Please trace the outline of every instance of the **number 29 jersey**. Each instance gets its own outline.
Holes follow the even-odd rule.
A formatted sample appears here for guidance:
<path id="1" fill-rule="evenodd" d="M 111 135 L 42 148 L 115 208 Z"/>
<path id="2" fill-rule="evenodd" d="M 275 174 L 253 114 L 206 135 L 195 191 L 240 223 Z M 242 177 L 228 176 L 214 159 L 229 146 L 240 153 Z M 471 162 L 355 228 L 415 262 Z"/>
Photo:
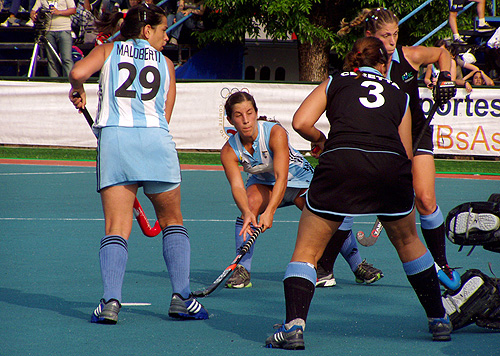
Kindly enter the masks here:
<path id="1" fill-rule="evenodd" d="M 358 79 L 358 74 L 353 72 L 344 72 L 331 79 L 327 89 L 327 103 L 326 114 L 331 126 L 327 141 L 325 145 L 325 151 L 332 149 L 348 147 L 362 149 L 371 151 L 376 150 L 382 150 L 397 153 L 406 157 L 406 153 L 398 132 L 398 128 L 408 107 L 409 97 L 396 84 L 385 78 L 377 71 L 369 67 L 360 67 L 361 75 Z"/>
<path id="2" fill-rule="evenodd" d="M 99 103 L 96 123 L 95 127 L 99 128 L 112 126 L 129 127 L 159 127 L 168 130 L 168 124 L 165 118 L 165 104 L 170 82 L 170 77 L 166 59 L 162 54 L 150 45 L 148 41 L 141 39 L 132 39 L 125 41 L 115 41 L 112 51 L 106 60 L 101 70 L 99 81 Z"/>

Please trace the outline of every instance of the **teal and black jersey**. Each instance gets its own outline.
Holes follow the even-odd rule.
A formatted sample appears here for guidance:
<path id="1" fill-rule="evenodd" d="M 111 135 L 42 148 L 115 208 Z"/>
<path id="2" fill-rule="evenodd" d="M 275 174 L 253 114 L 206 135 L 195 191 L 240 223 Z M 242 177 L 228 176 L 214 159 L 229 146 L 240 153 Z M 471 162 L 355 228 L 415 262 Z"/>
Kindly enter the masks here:
<path id="1" fill-rule="evenodd" d="M 385 78 L 375 69 L 368 67 L 360 67 L 361 75 L 358 79 L 358 73 L 352 72 L 344 72 L 331 79 L 326 91 L 327 99 L 326 115 L 331 125 L 324 151 L 341 147 L 371 150 L 383 150 L 397 153 L 406 157 L 406 153 L 398 133 L 398 128 L 407 109 L 409 98 L 396 84 Z"/>

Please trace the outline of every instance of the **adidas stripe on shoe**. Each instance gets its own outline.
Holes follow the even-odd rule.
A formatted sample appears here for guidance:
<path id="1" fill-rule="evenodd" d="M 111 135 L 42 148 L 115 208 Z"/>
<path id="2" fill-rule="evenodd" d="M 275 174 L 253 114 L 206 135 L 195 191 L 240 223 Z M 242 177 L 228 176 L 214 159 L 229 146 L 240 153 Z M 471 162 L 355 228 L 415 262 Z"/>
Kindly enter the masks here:
<path id="1" fill-rule="evenodd" d="M 99 304 L 92 314 L 91 319 L 91 323 L 110 324 L 116 324 L 118 319 L 118 314 L 121 308 L 121 304 L 115 299 L 111 299 L 107 302 L 102 298 Z"/>
<path id="2" fill-rule="evenodd" d="M 305 348 L 303 337 L 303 330 L 302 326 L 298 325 L 293 325 L 290 329 L 286 330 L 284 323 L 282 324 L 276 324 L 274 328 L 278 328 L 276 332 L 271 336 L 266 339 L 266 348 L 280 348 L 290 350 L 304 350 Z"/>
<path id="3" fill-rule="evenodd" d="M 192 295 L 187 299 L 183 299 L 179 294 L 175 293 L 172 295 L 172 299 L 168 313 L 169 317 L 186 320 L 192 319 L 197 320 L 204 320 L 209 318 L 208 313 L 201 303 L 199 303 Z"/>

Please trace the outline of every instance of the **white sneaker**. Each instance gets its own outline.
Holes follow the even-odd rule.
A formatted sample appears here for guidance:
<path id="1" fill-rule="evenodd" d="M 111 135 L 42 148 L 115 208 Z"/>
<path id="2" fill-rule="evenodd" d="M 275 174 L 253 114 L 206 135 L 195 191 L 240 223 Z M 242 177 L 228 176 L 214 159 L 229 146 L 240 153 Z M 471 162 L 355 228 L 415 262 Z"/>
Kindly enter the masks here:
<path id="1" fill-rule="evenodd" d="M 500 228 L 500 219 L 498 216 L 488 213 L 475 213 L 463 212 L 454 217 L 451 221 L 450 226 L 454 227 L 454 233 L 459 234 L 463 234 L 472 230 L 479 230 L 485 232 L 494 231 Z"/>
<path id="2" fill-rule="evenodd" d="M 0 24 L 0 26 L 4 27 L 15 26 L 19 26 L 19 21 L 16 17 L 12 16 L 9 16 L 4 22 Z"/>
<path id="3" fill-rule="evenodd" d="M 34 24 L 32 20 L 31 19 L 30 17 L 29 22 L 28 20 L 25 24 L 25 26 L 32 27 L 34 26 Z"/>

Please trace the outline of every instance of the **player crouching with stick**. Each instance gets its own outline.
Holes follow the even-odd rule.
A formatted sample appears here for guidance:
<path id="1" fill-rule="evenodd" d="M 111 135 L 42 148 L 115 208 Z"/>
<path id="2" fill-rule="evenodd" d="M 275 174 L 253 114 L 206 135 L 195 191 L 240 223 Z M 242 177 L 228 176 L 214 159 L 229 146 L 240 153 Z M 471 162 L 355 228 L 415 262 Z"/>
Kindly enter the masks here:
<path id="1" fill-rule="evenodd" d="M 267 121 L 266 117 L 259 117 L 256 102 L 252 95 L 245 92 L 235 92 L 226 100 L 225 109 L 228 121 L 238 132 L 229 138 L 221 150 L 221 159 L 235 202 L 241 212 L 235 223 L 235 242 L 237 255 L 248 237 L 252 235 L 252 228 L 262 227 L 262 231 L 272 227 L 274 214 L 278 208 L 293 205 L 302 210 L 305 205 L 304 193 L 307 191 L 313 175 L 313 168 L 300 152 L 296 150 L 289 144 L 288 135 L 284 128 L 276 122 Z M 355 238 L 349 235 L 353 218 L 348 218 L 338 232 L 335 241 L 332 245 L 332 255 L 337 255 L 340 251 L 355 273 L 357 281 L 366 282 L 373 282 L 383 277 L 382 272 L 361 260 Z M 250 275 L 254 244 L 243 257 L 226 283 L 226 288 L 248 288 L 252 286 Z M 331 272 L 317 282 L 319 286 L 332 286 L 337 284 Z M 243 170 L 249 174 L 244 184 L 238 164 L 243 165 Z M 362 274 L 360 266 L 369 268 Z"/>
<path id="2" fill-rule="evenodd" d="M 99 110 L 94 128 L 98 133 L 97 178 L 105 217 L 105 235 L 102 239 L 99 253 L 104 295 L 90 320 L 95 323 L 116 324 L 121 306 L 123 282 L 128 254 L 127 241 L 131 232 L 133 216 L 133 205 L 139 185 L 143 187 L 145 193 L 152 202 L 163 233 L 163 255 L 170 277 L 173 293 L 168 314 L 172 317 L 182 319 L 208 319 L 208 312 L 191 294 L 189 279 L 190 265 L 190 243 L 187 231 L 183 224 L 180 189 L 181 176 L 177 152 L 169 130 L 169 124 L 176 96 L 174 64 L 160 52 L 168 39 L 166 34 L 167 24 L 166 15 L 162 9 L 154 5 L 141 4 L 129 10 L 121 28 L 121 35 L 125 40 L 98 46 L 86 57 L 76 63 L 69 76 L 72 87 L 69 96 L 76 108 L 85 108 L 86 98 L 83 84 L 92 74 L 100 70 L 99 87 Z"/>
<path id="3" fill-rule="evenodd" d="M 286 307 L 286 319 L 276 332 L 266 340 L 266 347 L 289 349 L 304 349 L 303 333 L 309 308 L 315 289 L 317 264 L 330 238 L 336 231 L 346 216 L 377 215 L 386 230 L 390 240 L 396 249 L 408 279 L 427 315 L 430 331 L 435 341 L 449 341 L 452 327 L 442 303 L 439 284 L 433 258 L 419 239 L 416 231 L 411 166 L 412 151 L 411 136 L 411 115 L 408 109 L 409 97 L 392 82 L 383 77 L 387 71 L 388 55 L 382 41 L 373 37 L 367 37 L 358 40 L 346 58 L 344 65 L 345 72 L 320 84 L 305 100 L 294 115 L 293 128 L 305 139 L 320 147 L 322 152 L 306 197 L 306 204 L 300 219 L 295 249 L 284 276 L 284 287 Z M 331 127 L 328 139 L 314 125 L 325 111 Z"/>

